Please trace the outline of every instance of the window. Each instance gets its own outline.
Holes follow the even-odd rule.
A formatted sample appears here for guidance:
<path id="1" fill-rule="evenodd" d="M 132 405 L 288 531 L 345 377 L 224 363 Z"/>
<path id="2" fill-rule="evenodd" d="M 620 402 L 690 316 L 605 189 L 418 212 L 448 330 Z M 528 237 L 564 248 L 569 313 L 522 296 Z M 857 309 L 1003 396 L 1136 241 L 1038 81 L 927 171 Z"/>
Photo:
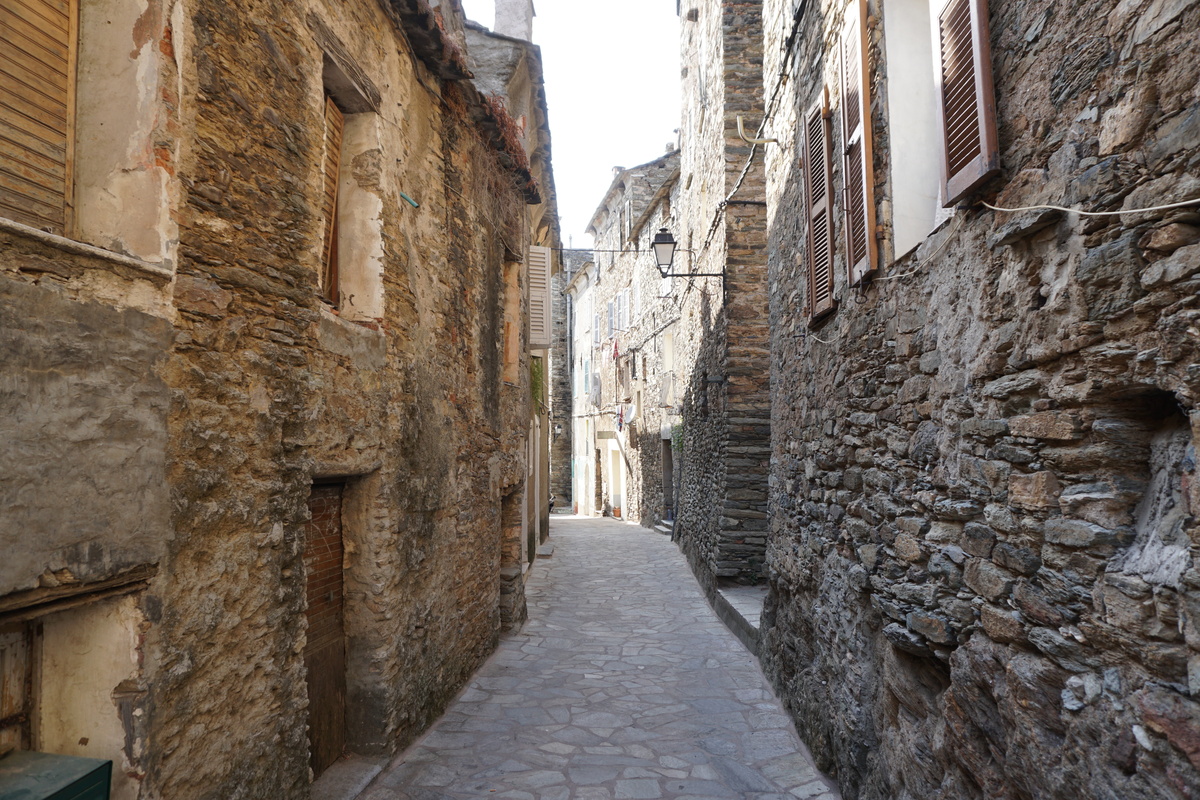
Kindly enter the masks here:
<path id="1" fill-rule="evenodd" d="M 528 263 L 528 275 L 530 299 L 530 332 L 529 345 L 531 349 L 548 349 L 551 345 L 552 326 L 551 269 L 551 249 L 544 247 L 534 246 L 529 248 Z"/>
<path id="2" fill-rule="evenodd" d="M 823 90 L 821 99 L 810 108 L 804 119 L 803 157 L 807 247 L 805 256 L 808 281 L 807 313 L 811 324 L 837 308 L 834 296 L 833 252 L 834 236 L 832 213 L 831 137 L 827 93 Z"/>
<path id="3" fill-rule="evenodd" d="M 323 193 L 322 197 L 323 227 L 322 265 L 318 289 L 321 297 L 335 307 L 339 305 L 340 297 L 338 281 L 338 196 L 345 122 L 344 116 L 332 98 L 327 95 L 325 99 L 324 117 Z"/>
<path id="4" fill-rule="evenodd" d="M 607 322 L 606 333 L 607 337 L 613 337 L 616 322 L 615 319 L 614 302 L 610 301 L 607 305 Z"/>
<path id="5" fill-rule="evenodd" d="M 986 0 L 951 0 L 942 4 L 937 16 L 938 68 L 938 100 L 943 132 L 943 185 L 944 206 L 956 203 L 998 172 L 999 165 Z"/>
<path id="6" fill-rule="evenodd" d="M 870 76 L 867 59 L 866 0 L 852 0 L 847 9 L 839 41 L 843 145 L 843 175 L 845 183 L 844 224 L 846 243 L 846 258 L 851 286 L 859 284 L 877 269 L 877 251 L 875 239 L 875 210 L 870 105 Z"/>
<path id="7" fill-rule="evenodd" d="M 944 0 L 886 0 L 884 19 L 887 58 L 889 131 L 892 201 L 893 256 L 898 259 L 917 247 L 931 231 L 951 217 L 945 210 L 993 175 L 998 167 L 986 5 L 982 0 L 955 3 Z M 950 118 L 943 124 L 944 107 Z"/>
<path id="8" fill-rule="evenodd" d="M 593 323 L 592 327 L 593 335 L 593 344 L 598 346 L 601 342 L 602 334 L 601 330 L 599 313 L 598 314 L 593 315 Z"/>
<path id="9" fill-rule="evenodd" d="M 0 5 L 0 216 L 59 235 L 67 234 L 71 210 L 77 10 L 75 0 L 28 0 Z"/>
<path id="10" fill-rule="evenodd" d="M 173 265 L 179 237 L 175 214 L 173 163 L 176 155 L 176 109 L 163 100 L 174 82 L 175 60 L 163 41 L 170 28 L 148 29 L 145 25 L 145 5 L 116 0 L 6 0 L 0 4 L 0 217 L 169 268 Z"/>
<path id="11" fill-rule="evenodd" d="M 623 331 L 629 329 L 629 290 L 625 289 L 618 293 L 615 298 L 615 315 L 616 319 L 615 326 L 616 330 Z"/>
<path id="12" fill-rule="evenodd" d="M 317 284 L 319 296 L 346 320 L 375 324 L 383 318 L 383 272 L 384 252 L 382 232 L 383 195 L 389 181 L 380 161 L 357 157 L 381 149 L 380 94 L 365 74 L 352 63 L 336 36 L 311 15 L 309 23 L 319 44 L 325 49 L 322 70 L 323 91 L 321 109 L 325 137 L 320 155 L 321 198 L 320 260 Z"/>

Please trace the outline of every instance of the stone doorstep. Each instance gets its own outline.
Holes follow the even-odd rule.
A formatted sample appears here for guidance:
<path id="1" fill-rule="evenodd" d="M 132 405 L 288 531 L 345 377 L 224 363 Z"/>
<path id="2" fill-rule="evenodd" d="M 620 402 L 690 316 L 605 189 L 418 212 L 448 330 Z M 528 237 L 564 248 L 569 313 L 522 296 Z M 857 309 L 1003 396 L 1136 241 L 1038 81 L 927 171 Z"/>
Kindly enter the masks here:
<path id="1" fill-rule="evenodd" d="M 718 588 L 710 594 L 710 603 L 721 620 L 754 655 L 758 656 L 758 638 L 762 608 L 765 601 L 767 590 L 765 586 L 757 587 L 727 586 Z"/>
<path id="2" fill-rule="evenodd" d="M 387 759 L 349 755 L 343 757 L 331 766 L 312 784 L 310 800 L 353 800 L 360 795 L 388 763 Z"/>
<path id="3" fill-rule="evenodd" d="M 536 554 L 538 558 L 550 558 L 554 556 L 555 547 L 553 543 L 548 542 L 538 546 Z"/>

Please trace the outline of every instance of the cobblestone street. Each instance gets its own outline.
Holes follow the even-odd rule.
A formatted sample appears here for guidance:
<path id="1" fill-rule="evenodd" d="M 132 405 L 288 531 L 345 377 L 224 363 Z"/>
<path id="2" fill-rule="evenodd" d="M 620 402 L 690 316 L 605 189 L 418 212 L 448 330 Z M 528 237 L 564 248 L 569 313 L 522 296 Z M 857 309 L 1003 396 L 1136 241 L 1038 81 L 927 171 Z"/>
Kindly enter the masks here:
<path id="1" fill-rule="evenodd" d="M 529 621 L 520 633 L 508 637 L 459 698 L 427 734 L 378 776 L 361 800 L 414 800 L 493 797 L 514 800 L 605 800 L 627 798 L 702 800 L 710 798 L 837 798 L 837 792 L 815 768 L 752 656 L 713 614 L 677 547 L 661 534 L 611 520 L 555 517 L 552 523 L 553 558 L 539 560 L 529 588 Z"/>

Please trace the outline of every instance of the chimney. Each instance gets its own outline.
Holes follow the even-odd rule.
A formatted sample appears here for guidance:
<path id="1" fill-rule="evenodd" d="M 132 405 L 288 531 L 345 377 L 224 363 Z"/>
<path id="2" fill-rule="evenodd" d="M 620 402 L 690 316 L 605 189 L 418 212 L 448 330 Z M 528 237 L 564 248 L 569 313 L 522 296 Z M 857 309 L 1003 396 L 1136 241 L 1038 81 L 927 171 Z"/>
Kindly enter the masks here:
<path id="1" fill-rule="evenodd" d="M 620 175 L 625 169 L 623 166 L 613 166 L 612 170 L 614 178 L 619 177 Z"/>
<path id="2" fill-rule="evenodd" d="M 535 15 L 533 0 L 495 0 L 495 15 L 494 32 L 526 41 L 532 41 L 533 19 Z"/>

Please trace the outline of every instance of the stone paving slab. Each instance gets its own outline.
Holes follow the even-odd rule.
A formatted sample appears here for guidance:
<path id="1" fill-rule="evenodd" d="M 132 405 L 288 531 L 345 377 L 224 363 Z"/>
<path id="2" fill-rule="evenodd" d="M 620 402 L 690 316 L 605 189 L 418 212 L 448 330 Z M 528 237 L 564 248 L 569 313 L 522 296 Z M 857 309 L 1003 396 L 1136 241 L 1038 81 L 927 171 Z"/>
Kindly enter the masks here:
<path id="1" fill-rule="evenodd" d="M 556 549 L 553 560 L 539 561 L 528 587 L 529 621 L 520 633 L 509 637 L 430 731 L 379 775 L 358 800 L 431 800 L 484 797 L 511 800 L 750 800 L 838 799 L 835 786 L 820 774 L 750 653 L 716 618 L 674 543 L 641 527 L 611 520 L 554 516 L 550 526 Z"/>

